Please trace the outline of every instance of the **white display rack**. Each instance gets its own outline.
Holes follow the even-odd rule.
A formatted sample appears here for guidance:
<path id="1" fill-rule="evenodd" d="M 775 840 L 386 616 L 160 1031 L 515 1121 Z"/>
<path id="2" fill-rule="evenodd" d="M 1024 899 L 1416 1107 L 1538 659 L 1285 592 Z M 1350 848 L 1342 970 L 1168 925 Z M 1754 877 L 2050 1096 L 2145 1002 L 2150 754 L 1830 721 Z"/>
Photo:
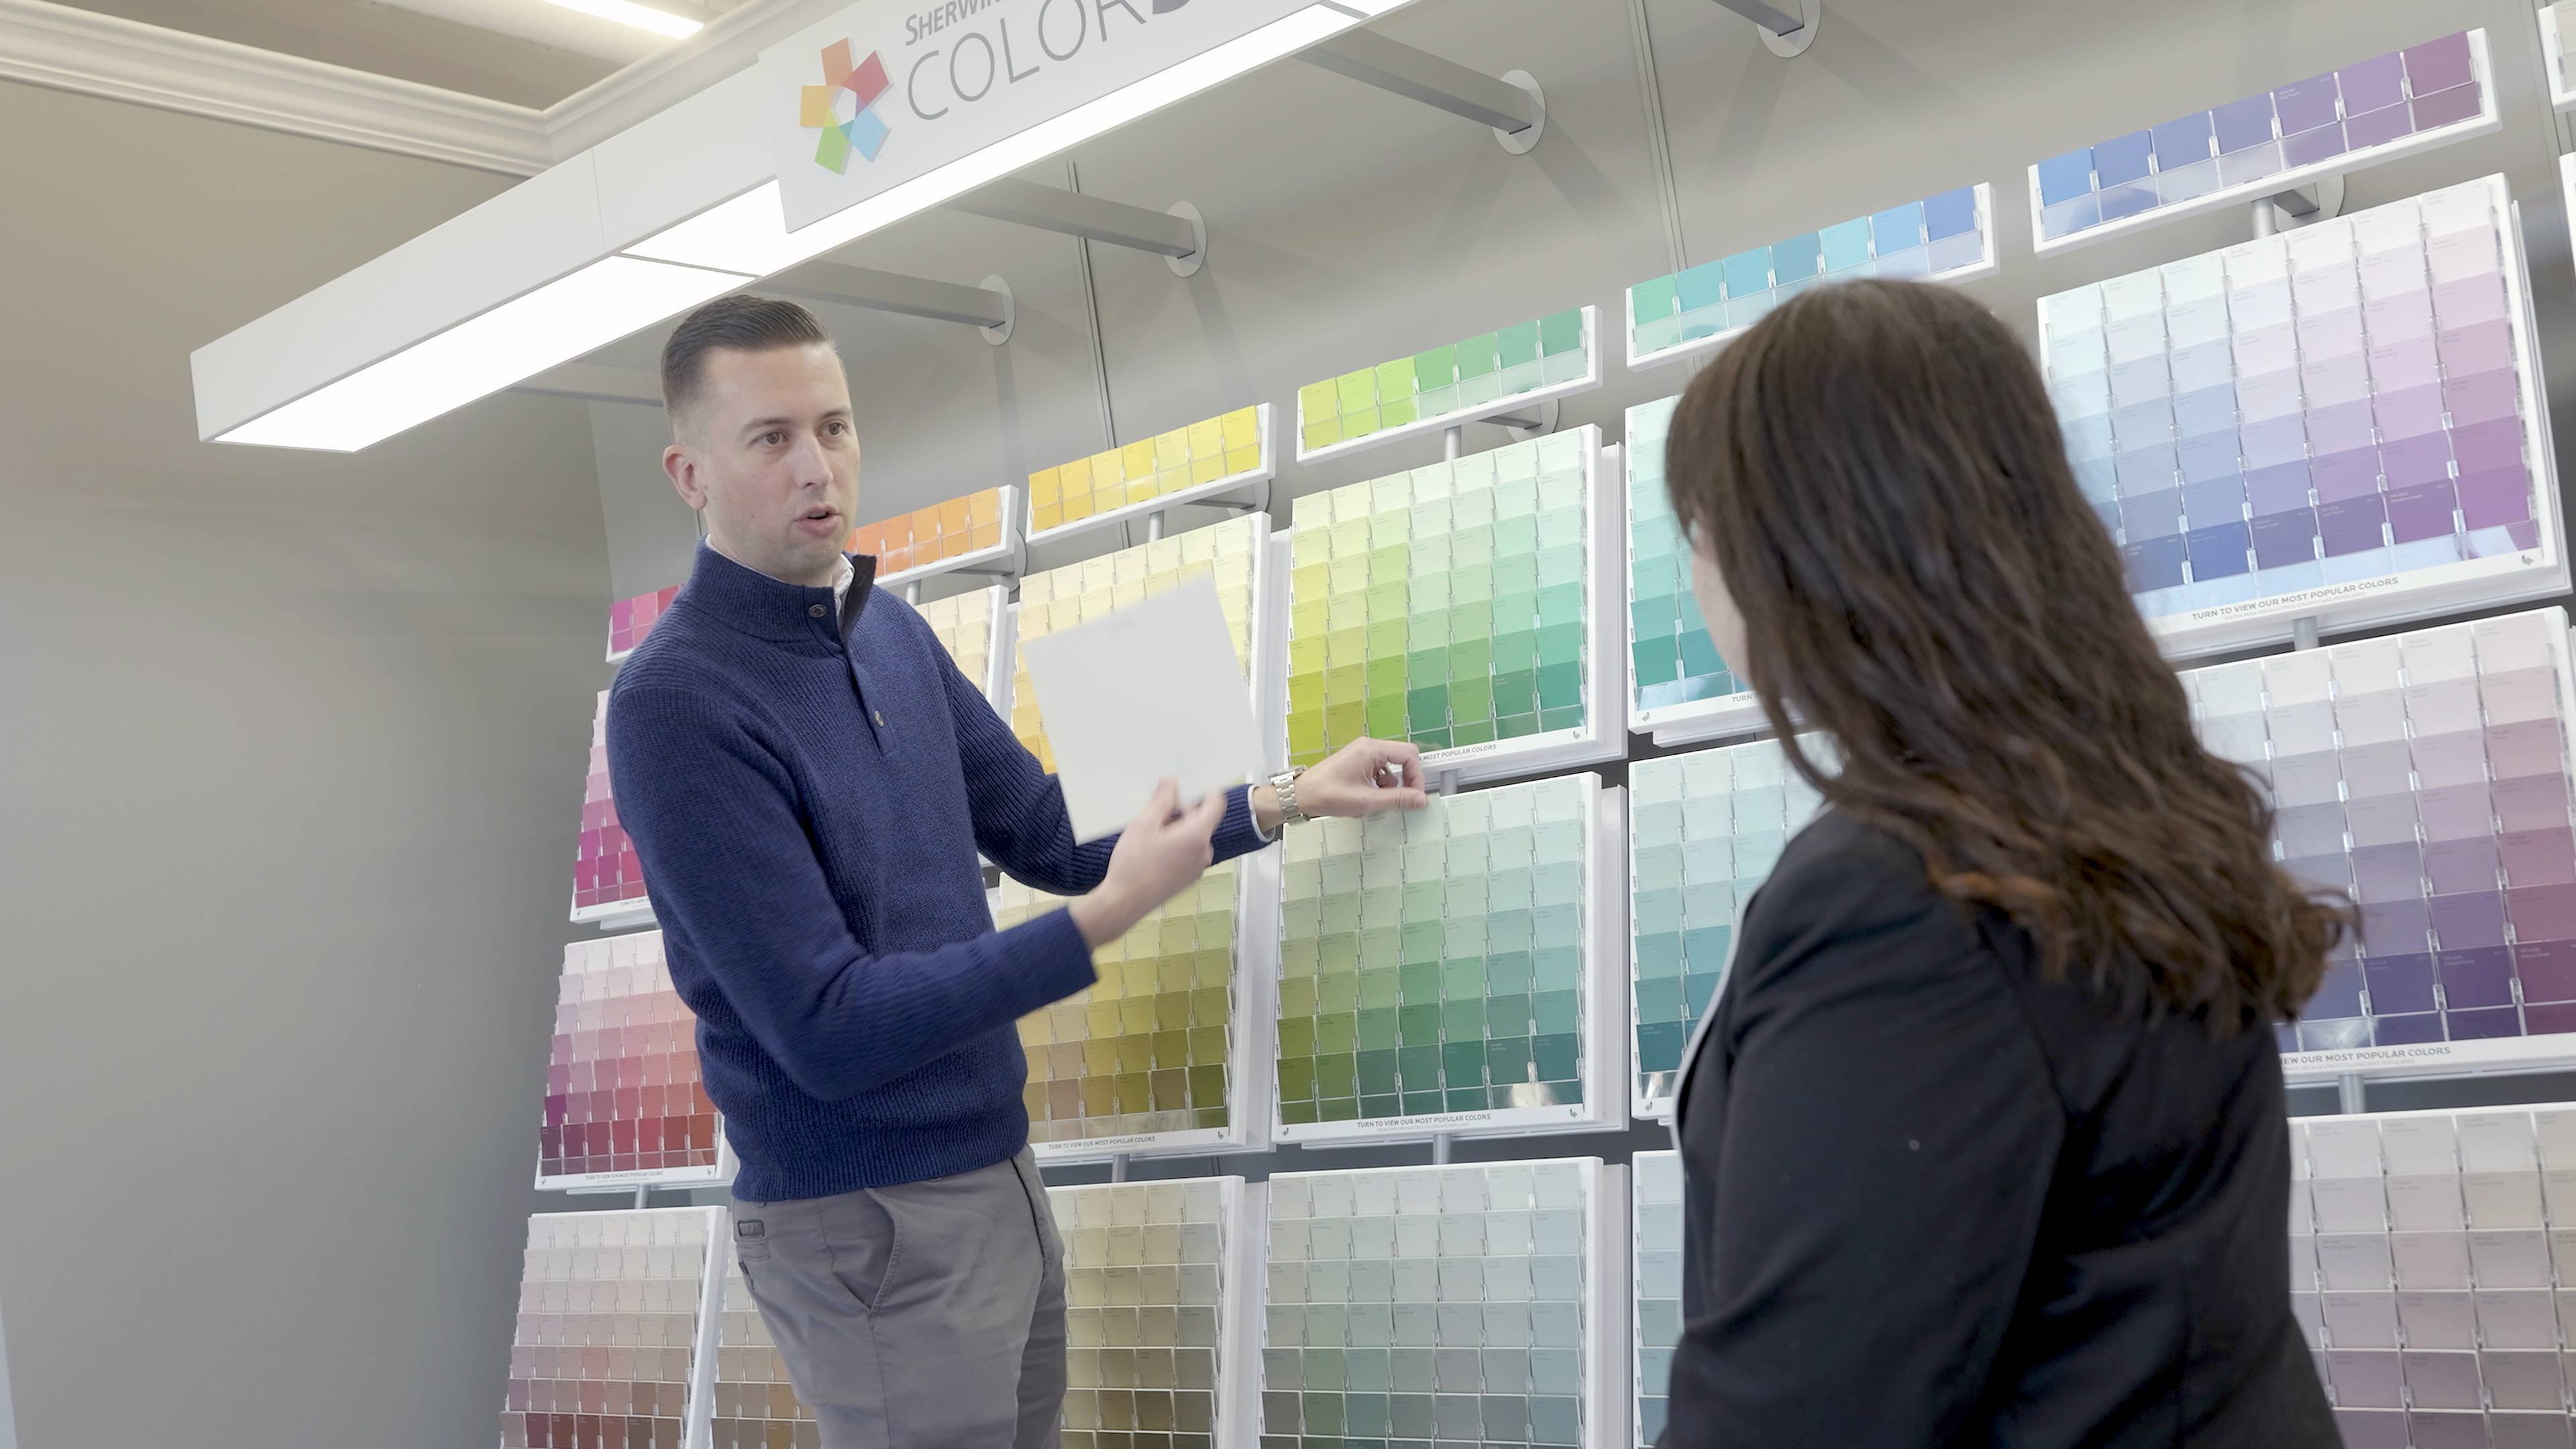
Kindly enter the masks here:
<path id="1" fill-rule="evenodd" d="M 1541 404 L 1599 389 L 1604 381 L 1598 307 L 1588 304 L 1580 308 L 1582 323 L 1581 353 L 1587 370 L 1581 377 L 1438 414 L 1310 450 L 1305 446 L 1301 415 L 1295 457 L 1300 464 L 1316 463 L 1407 439 L 1439 433 L 1467 423 L 1501 418 L 1536 410 Z"/>
<path id="2" fill-rule="evenodd" d="M 1362 1120 L 1289 1124 L 1276 1118 L 1276 977 L 1279 969 L 1278 946 L 1271 948 L 1271 1056 L 1264 1062 L 1273 1114 L 1271 1133 L 1276 1142 L 1325 1147 L 1477 1136 L 1513 1137 L 1622 1129 L 1629 1118 L 1628 900 L 1626 792 L 1586 774 L 1576 776 L 1590 798 L 1585 821 L 1584 888 L 1579 1017 L 1581 1102 L 1421 1114 Z M 1281 931 L 1274 924 L 1270 935 L 1275 943 Z M 1274 885 L 1274 911 L 1280 894 Z"/>
<path id="3" fill-rule="evenodd" d="M 1604 448 L 1600 427 L 1588 423 L 1573 432 L 1582 439 L 1587 546 L 1585 592 L 1586 636 L 1583 681 L 1584 722 L 1577 727 L 1423 752 L 1421 763 L 1426 775 L 1461 786 L 1524 778 L 1623 759 L 1626 752 L 1624 725 L 1628 675 L 1624 528 L 1614 533 L 1609 522 L 1625 517 L 1609 497 L 1624 475 L 1616 447 Z M 1283 691 L 1285 659 L 1280 664 Z"/>
<path id="4" fill-rule="evenodd" d="M 530 1222 L 606 1223 L 616 1219 L 644 1219 L 697 1220 L 705 1239 L 696 1272 L 697 1304 L 688 1380 L 684 1400 L 682 1449 L 711 1449 L 714 1387 L 717 1379 L 729 1235 L 729 1214 L 724 1207 L 704 1206 L 530 1215 Z M 504 1399 L 503 1414 L 514 1412 Z"/>
<path id="5" fill-rule="evenodd" d="M 1212 1183 L 1218 1191 L 1222 1234 L 1218 1296 L 1214 1428 L 1208 1440 L 1218 1446 L 1254 1444 L 1259 1425 L 1259 1344 L 1267 1231 L 1268 1187 L 1232 1175 L 1055 1187 L 1047 1189 L 1061 1239 L 1070 1239 L 1078 1225 L 1066 1216 L 1086 1195 L 1140 1192 L 1147 1188 L 1185 1188 Z M 1129 1346 L 1104 1342 L 1100 1347 L 1115 1351 Z M 1137 1345 L 1143 1351 L 1151 1352 L 1158 1345 Z"/>
<path id="6" fill-rule="evenodd" d="M 538 1190 L 559 1191 L 575 1194 L 613 1194 L 630 1197 L 637 1189 L 710 1187 L 729 1185 L 738 1177 L 739 1161 L 722 1129 L 720 1117 L 718 1163 L 709 1166 L 547 1176 L 540 1171 L 533 1183 Z"/>
<path id="7" fill-rule="evenodd" d="M 1664 404 L 1650 403 L 1631 407 L 1626 414 L 1628 437 L 1617 449 L 1621 492 L 1625 633 L 1627 728 L 1630 733 L 1649 735 L 1657 746 L 1669 747 L 1764 733 L 1770 728 L 1757 695 L 1748 689 L 1710 698 L 1649 707 L 1640 706 L 1634 674 L 1635 600 L 1639 434 L 1641 415 Z"/>
<path id="8" fill-rule="evenodd" d="M 2566 48 L 2567 36 L 2562 28 L 2558 7 L 2544 2 L 2538 10 L 2537 17 L 2548 88 L 2554 108 L 2560 111 L 2576 110 L 2576 81 L 2571 81 Z"/>
<path id="9" fill-rule="evenodd" d="M 1622 293 L 1627 366 L 1632 372 L 1657 368 L 1717 350 L 1741 335 L 1751 323 L 1639 353 L 1635 344 L 1634 284 Z M 1978 182 L 1973 187 L 1981 255 L 1973 262 L 1907 280 L 1957 285 L 1998 275 L 1992 183 Z M 1810 285 L 1824 285 L 1875 272 L 1856 269 L 1850 272 L 1818 276 Z"/>
<path id="10" fill-rule="evenodd" d="M 1447 1175 L 1493 1175 L 1533 1169 L 1572 1168 L 1577 1174 L 1582 1227 L 1578 1404 L 1581 1449 L 1630 1449 L 1633 1399 L 1631 1240 L 1626 1168 L 1590 1156 L 1475 1165 L 1425 1166 L 1274 1175 L 1269 1184 L 1268 1220 L 1262 1262 L 1268 1268 L 1283 1225 L 1338 1221 L 1312 1217 L 1299 1207 L 1320 1191 L 1354 1195 L 1361 1179 L 1391 1181 L 1400 1196 L 1407 1182 Z M 1263 1294 L 1254 1354 L 1246 1357 L 1268 1374 L 1270 1350 L 1303 1348 L 1304 1330 L 1281 1334 L 1289 1319 L 1278 1310 L 1304 1306 L 1272 1302 L 1267 1270 L 1260 1279 Z M 1451 1347 L 1421 1333 L 1408 1336 L 1399 1321 L 1394 1339 L 1398 1347 Z M 1296 1442 L 1292 1437 L 1265 1432 L 1262 1442 Z M 1474 1309 L 1477 1305 L 1442 1302 L 1439 1310 Z M 1421 1261 L 1398 1253 L 1398 1263 Z M 1419 1211 L 1399 1209 L 1406 1217 L 1419 1217 Z M 1228 1442 L 1249 1446 L 1248 1437 Z"/>
<path id="11" fill-rule="evenodd" d="M 1033 547 L 1141 520 L 1177 506 L 1213 502 L 1257 491 L 1266 506 L 1270 485 L 1277 475 L 1273 405 L 1263 402 L 1255 407 L 1259 460 L 1253 469 L 1212 480 L 1045 528 L 1030 526 L 1025 541 Z"/>
<path id="12" fill-rule="evenodd" d="M 1275 985 L 1280 935 L 1280 889 L 1276 851 L 1261 850 L 1238 859 L 1233 997 L 1228 1025 L 1227 1125 L 1031 1143 L 1040 1167 L 1136 1157 L 1161 1157 L 1262 1152 L 1271 1145 L 1269 1125 L 1275 1109 Z"/>
<path id="13" fill-rule="evenodd" d="M 2078 249 L 2178 219 L 2243 205 L 2334 177 L 2499 130 L 2501 124 L 2486 33 L 2482 28 L 2467 30 L 2473 76 L 2481 91 L 2479 114 L 2367 148 L 2344 152 L 2324 160 L 2276 172 L 2055 238 L 2045 240 L 2038 164 L 2026 168 L 2030 231 L 2034 254 L 2044 256 Z"/>
<path id="14" fill-rule="evenodd" d="M 2504 176 L 2494 175 L 2469 184 L 2488 188 L 2500 220 L 2500 252 L 2532 491 L 2538 547 L 2173 614 L 2148 617 L 2167 657 L 2184 660 L 2294 639 L 2299 623 L 2311 621 L 2326 634 L 2357 632 L 2433 618 L 2468 609 L 2525 603 L 2566 593 L 2570 584 L 2553 437 L 2534 326 L 2529 270 L 2518 205 L 2510 201 Z M 2562 178 L 2576 197 L 2576 155 L 2562 160 Z M 2041 337 L 2046 338 L 2048 297 L 2037 302 Z"/>
<path id="15" fill-rule="evenodd" d="M 605 933 L 640 927 L 650 927 L 656 924 L 656 919 L 648 898 L 640 898 L 572 907 L 569 922 L 578 925 L 592 925 Z"/>
<path id="16" fill-rule="evenodd" d="M 1023 488 L 1017 485 L 999 486 L 997 504 L 1000 541 L 994 545 L 907 569 L 876 575 L 873 582 L 876 587 L 897 587 L 943 574 L 961 572 L 1007 574 L 1018 573 L 1024 547 L 1022 527 L 1026 514 Z"/>

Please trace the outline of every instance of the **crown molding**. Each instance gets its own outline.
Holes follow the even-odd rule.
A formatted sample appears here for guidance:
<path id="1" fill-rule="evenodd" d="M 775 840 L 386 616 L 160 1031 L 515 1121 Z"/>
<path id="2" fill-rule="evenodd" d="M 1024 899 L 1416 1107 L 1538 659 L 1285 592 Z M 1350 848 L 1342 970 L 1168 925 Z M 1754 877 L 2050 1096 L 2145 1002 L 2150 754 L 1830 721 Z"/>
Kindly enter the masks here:
<path id="1" fill-rule="evenodd" d="M 685 39 L 541 111 L 41 0 L 0 0 L 0 78 L 520 177 L 534 174 L 755 63 L 760 49 L 848 0 L 748 0 Z"/>
<path id="2" fill-rule="evenodd" d="M 542 113 L 527 108 L 38 0 L 0 0 L 0 78 L 507 174 L 530 175 L 553 162 Z"/>

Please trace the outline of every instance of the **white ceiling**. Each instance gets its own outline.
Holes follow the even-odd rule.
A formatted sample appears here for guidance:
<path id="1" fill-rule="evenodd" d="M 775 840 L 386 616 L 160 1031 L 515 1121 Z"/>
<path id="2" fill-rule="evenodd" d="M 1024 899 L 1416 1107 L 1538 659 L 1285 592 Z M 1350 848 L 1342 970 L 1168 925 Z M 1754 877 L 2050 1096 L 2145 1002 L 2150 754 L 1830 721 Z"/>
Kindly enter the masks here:
<path id="1" fill-rule="evenodd" d="M 675 42 L 640 29 L 593 17 L 540 0 L 66 0 L 73 7 L 530 108 L 544 108 Z M 743 0 L 644 0 L 658 9 L 704 22 L 736 7 Z"/>

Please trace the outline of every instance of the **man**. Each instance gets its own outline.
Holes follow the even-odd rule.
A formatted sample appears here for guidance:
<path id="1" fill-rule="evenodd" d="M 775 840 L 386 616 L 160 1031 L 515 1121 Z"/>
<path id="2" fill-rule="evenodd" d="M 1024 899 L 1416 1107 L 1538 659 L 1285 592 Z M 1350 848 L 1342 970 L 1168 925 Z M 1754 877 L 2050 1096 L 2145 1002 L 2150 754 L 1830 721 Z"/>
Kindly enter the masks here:
<path id="1" fill-rule="evenodd" d="M 1116 841 L 1074 844 L 1062 794 L 903 600 L 872 591 L 874 560 L 840 553 L 855 516 L 860 453 L 846 377 L 826 332 L 795 304 L 734 296 L 683 320 L 662 355 L 662 386 L 674 434 L 664 467 L 707 530 L 688 583 L 615 680 L 607 736 L 621 817 L 645 862 L 675 984 L 695 1011 L 706 1080 L 742 1166 L 735 1187 L 735 1254 L 801 1395 L 817 1412 L 826 1449 L 1028 1449 L 1053 1444 L 1066 1380 L 1062 1256 L 1028 1142 L 1017 1018 L 1093 984 L 1092 955 L 1222 859 L 1257 849 L 1290 820 L 1426 805 L 1418 754 L 1409 744 L 1359 741 L 1311 770 L 1181 807 L 1169 780 Z M 995 932 L 976 856 L 979 850 L 1018 880 L 1075 898 L 1066 909 Z"/>

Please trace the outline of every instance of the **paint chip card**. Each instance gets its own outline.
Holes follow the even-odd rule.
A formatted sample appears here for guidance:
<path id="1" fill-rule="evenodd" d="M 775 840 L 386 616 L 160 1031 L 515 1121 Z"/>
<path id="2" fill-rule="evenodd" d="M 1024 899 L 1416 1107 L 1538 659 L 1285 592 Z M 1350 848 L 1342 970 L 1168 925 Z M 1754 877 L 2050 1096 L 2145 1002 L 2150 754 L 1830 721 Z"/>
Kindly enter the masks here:
<path id="1" fill-rule="evenodd" d="M 1104 618 L 1025 642 L 1025 657 L 1078 842 L 1094 840 L 1122 829 L 1143 806 L 1159 779 L 1175 778 L 1184 804 L 1258 773 L 1262 757 L 1246 682 L 1214 584 L 1202 577 L 1118 610 Z"/>

